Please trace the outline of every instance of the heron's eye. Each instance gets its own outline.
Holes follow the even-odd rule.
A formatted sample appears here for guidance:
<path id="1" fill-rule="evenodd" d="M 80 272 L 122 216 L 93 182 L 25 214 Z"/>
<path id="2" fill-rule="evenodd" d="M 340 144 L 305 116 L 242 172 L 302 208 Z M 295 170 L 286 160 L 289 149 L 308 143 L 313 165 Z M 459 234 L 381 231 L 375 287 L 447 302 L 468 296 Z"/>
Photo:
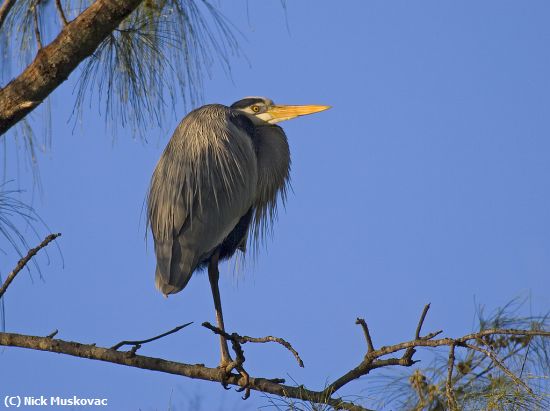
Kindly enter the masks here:
<path id="1" fill-rule="evenodd" d="M 260 107 L 256 105 L 252 105 L 254 106 L 251 106 L 251 108 L 254 113 L 258 113 L 260 111 Z"/>

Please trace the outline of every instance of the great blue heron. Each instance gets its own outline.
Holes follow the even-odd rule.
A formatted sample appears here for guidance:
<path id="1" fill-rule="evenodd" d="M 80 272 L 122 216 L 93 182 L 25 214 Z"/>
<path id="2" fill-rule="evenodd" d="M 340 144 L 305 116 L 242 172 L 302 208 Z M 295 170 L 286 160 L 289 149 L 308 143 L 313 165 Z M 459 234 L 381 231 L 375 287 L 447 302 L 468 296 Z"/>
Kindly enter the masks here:
<path id="1" fill-rule="evenodd" d="M 191 112 L 181 121 L 160 158 L 152 177 L 148 197 L 148 219 L 153 235 L 157 260 L 156 275 L 156 286 L 165 296 L 181 291 L 187 284 L 195 270 L 207 267 L 215 308 L 218 328 L 225 330 L 218 284 L 218 261 L 231 257 L 238 250 L 245 251 L 249 229 L 257 230 L 273 218 L 278 196 L 284 196 L 288 182 L 290 166 L 289 146 L 284 131 L 274 123 L 325 110 L 330 106 L 312 105 L 300 106 L 276 105 L 269 99 L 261 97 L 248 97 L 236 102 L 229 107 L 217 104 L 206 105 Z M 221 337 L 221 368 L 232 362 L 225 339 Z"/>

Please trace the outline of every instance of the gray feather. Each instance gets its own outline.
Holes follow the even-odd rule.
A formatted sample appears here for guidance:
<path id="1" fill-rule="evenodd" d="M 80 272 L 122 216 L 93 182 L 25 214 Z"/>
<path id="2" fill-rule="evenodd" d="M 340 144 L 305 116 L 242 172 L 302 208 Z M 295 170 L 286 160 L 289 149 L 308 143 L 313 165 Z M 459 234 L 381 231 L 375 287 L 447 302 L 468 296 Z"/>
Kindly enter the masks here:
<path id="1" fill-rule="evenodd" d="M 221 105 L 208 105 L 195 110 L 185 117 L 176 129 L 161 158 L 158 163 L 152 178 L 148 196 L 148 220 L 153 234 L 157 258 L 156 287 L 165 294 L 175 293 L 184 288 L 199 263 L 210 255 L 231 231 L 240 219 L 249 209 L 255 197 L 258 181 L 256 156 L 250 137 L 230 121 L 231 109 Z"/>
<path id="2" fill-rule="evenodd" d="M 271 232 L 273 224 L 277 217 L 277 203 L 279 195 L 284 206 L 288 187 L 290 183 L 290 151 L 286 136 L 282 128 L 274 125 L 257 126 L 255 130 L 254 145 L 256 150 L 258 173 L 258 182 L 254 204 L 255 210 L 253 228 L 253 239 L 256 244 L 267 234 Z"/>

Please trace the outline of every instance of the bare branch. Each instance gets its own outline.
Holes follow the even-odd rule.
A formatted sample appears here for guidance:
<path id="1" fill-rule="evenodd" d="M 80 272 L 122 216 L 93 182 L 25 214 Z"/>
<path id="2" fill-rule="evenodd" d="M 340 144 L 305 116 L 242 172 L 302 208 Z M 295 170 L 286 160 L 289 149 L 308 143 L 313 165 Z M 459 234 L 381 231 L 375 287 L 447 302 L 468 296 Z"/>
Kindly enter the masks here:
<path id="1" fill-rule="evenodd" d="M 422 337 L 419 339 L 425 340 L 429 340 L 442 333 L 444 331 L 442 330 L 437 330 L 439 331 L 432 332 L 428 334 L 423 337 Z"/>
<path id="2" fill-rule="evenodd" d="M 441 333 L 440 331 L 430 333 L 425 336 L 420 335 L 422 326 L 429 308 L 429 304 L 424 307 L 417 327 L 414 340 L 401 343 L 389 346 L 385 346 L 378 349 L 369 350 L 360 364 L 337 379 L 332 383 L 328 385 L 324 391 L 326 394 L 331 395 L 348 383 L 368 374 L 371 371 L 375 369 L 390 366 L 400 366 L 409 367 L 416 363 L 412 358 L 417 347 L 437 347 L 446 346 L 453 347 L 450 353 L 453 362 L 452 367 L 454 366 L 454 347 L 458 346 L 470 348 L 484 353 L 500 368 L 510 376 L 513 375 L 498 359 L 493 353 L 473 345 L 466 343 L 472 340 L 482 341 L 482 337 L 497 335 L 532 336 L 537 336 L 550 337 L 550 331 L 536 330 L 501 329 L 491 329 L 469 334 L 457 339 L 450 338 L 432 339 Z M 401 357 L 381 358 L 387 355 L 396 353 L 405 350 L 405 352 Z M 528 392 L 532 393 L 529 387 L 515 376 L 514 376 Z M 448 372 L 452 373 L 452 368 Z"/>
<path id="3" fill-rule="evenodd" d="M 497 335 L 531 336 L 550 337 L 550 331 L 538 330 L 501 329 L 491 329 L 482 331 L 476 333 L 472 333 L 456 339 L 450 338 L 443 338 L 435 340 L 426 340 L 427 336 L 423 337 L 419 340 L 412 340 L 389 346 L 385 346 L 374 351 L 370 356 L 376 358 L 410 348 L 421 347 L 433 347 L 450 346 L 454 341 L 457 346 L 463 346 L 465 342 L 478 339 L 484 336 Z M 431 335 L 438 335 L 440 332 L 428 334 Z"/>
<path id="4" fill-rule="evenodd" d="M 415 335 L 415 339 L 419 339 L 421 338 L 420 335 L 421 329 L 425 320 L 427 314 L 430 307 L 430 303 L 429 303 L 425 305 L 418 324 L 416 330 Z"/>
<path id="5" fill-rule="evenodd" d="M 4 283 L 0 288 L 0 297 L 1 299 L 7 289 L 10 285 L 17 275 L 25 266 L 40 250 L 48 245 L 52 241 L 61 236 L 61 233 L 57 233 L 48 235 L 38 246 L 29 250 L 26 256 L 20 259 L 16 266 L 13 270 L 7 277 Z"/>
<path id="6" fill-rule="evenodd" d="M 55 337 L 58 333 L 58 329 L 55 329 L 55 330 L 51 332 L 51 333 L 46 336 L 46 338 L 51 338 Z"/>
<path id="7" fill-rule="evenodd" d="M 365 320 L 362 318 L 357 317 L 355 324 L 361 325 L 361 326 L 363 330 L 367 344 L 367 353 L 374 351 L 374 347 L 373 344 L 368 327 Z"/>
<path id="8" fill-rule="evenodd" d="M 292 353 L 296 359 L 300 367 L 304 368 L 304 364 L 297 351 L 293 348 L 291 344 L 285 340 L 279 337 L 269 336 L 257 338 L 258 337 L 241 336 L 235 333 L 229 334 L 223 331 L 207 322 L 205 322 L 201 325 L 211 330 L 216 334 L 224 336 L 227 340 L 236 341 L 241 344 L 248 343 L 246 342 L 258 343 L 275 342 L 282 345 Z"/>
<path id="9" fill-rule="evenodd" d="M 456 347 L 462 347 L 481 353 L 515 382 L 523 387 L 530 395 L 535 396 L 531 388 L 503 364 L 507 357 L 501 360 L 497 356 L 491 349 L 478 346 L 476 342 L 489 346 L 486 338 L 499 335 L 550 337 L 550 331 L 539 330 L 491 329 L 469 334 L 459 338 L 447 338 L 433 339 L 440 331 L 421 336 L 421 328 L 426 316 L 427 308 L 425 308 L 419 322 L 414 340 L 374 349 L 366 323 L 360 319 L 356 321 L 366 330 L 368 351 L 359 365 L 343 375 L 322 391 L 309 390 L 302 386 L 294 387 L 284 385 L 284 379 L 270 379 L 250 377 L 243 367 L 245 359 L 241 344 L 248 342 L 277 342 L 285 346 L 286 341 L 275 337 L 256 338 L 227 333 L 205 322 L 203 326 L 231 341 L 236 355 L 236 360 L 226 368 L 208 368 L 201 364 L 193 365 L 137 355 L 136 352 L 141 343 L 149 342 L 175 332 L 183 326 L 157 337 L 140 341 L 124 341 L 110 348 L 98 347 L 94 344 L 84 344 L 54 339 L 55 332 L 46 337 L 40 337 L 6 333 L 0 333 L 0 345 L 11 346 L 54 352 L 152 370 L 206 380 L 221 382 L 225 387 L 229 384 L 241 387 L 237 391 L 245 391 L 244 398 L 249 397 L 250 389 L 289 398 L 329 405 L 336 409 L 359 411 L 365 408 L 333 396 L 335 392 L 350 382 L 368 374 L 372 370 L 389 366 L 399 366 L 408 367 L 414 364 L 410 350 L 419 347 L 450 347 L 447 365 L 446 395 L 449 409 L 454 411 L 459 409 L 453 386 L 455 382 L 453 378 Z M 116 351 L 123 345 L 133 345 L 131 350 L 124 352 Z M 400 351 L 404 351 L 401 357 L 382 358 Z M 232 370 L 237 370 L 239 374 L 234 374 Z"/>
<path id="10" fill-rule="evenodd" d="M 111 347 L 112 350 L 117 350 L 121 347 L 125 345 L 132 345 L 136 347 L 136 350 L 143 344 L 151 342 L 177 332 L 182 329 L 192 324 L 192 322 L 190 322 L 179 326 L 178 326 L 173 329 L 169 331 L 154 337 L 148 339 L 142 340 L 125 340 L 118 343 Z"/>
<path id="11" fill-rule="evenodd" d="M 254 343 L 258 343 L 275 342 L 283 346 L 292 353 L 297 361 L 299 366 L 302 368 L 305 366 L 298 352 L 294 349 L 290 343 L 283 339 L 279 337 L 269 336 L 259 338 L 246 336 L 239 336 L 241 343 L 251 342 Z"/>
<path id="12" fill-rule="evenodd" d="M 415 340 L 417 340 L 421 339 L 420 335 L 422 327 L 428 311 L 430 307 L 429 303 L 424 306 L 424 307 L 418 323 L 417 326 L 415 333 Z M 410 359 L 408 360 L 412 360 L 412 356 L 413 356 L 415 352 L 414 348 L 409 348 L 405 354 L 404 357 Z M 429 335 L 425 338 L 423 339 L 428 339 L 428 340 L 432 338 L 439 333 L 439 332 L 433 335 Z"/>
<path id="13" fill-rule="evenodd" d="M 193 365 L 138 355 L 131 351 L 123 352 L 107 348 L 99 347 L 94 344 L 84 344 L 45 337 L 41 337 L 9 333 L 0 333 L 0 345 L 60 353 L 77 357 L 103 361 L 138 368 L 163 372 L 202 380 L 223 382 L 219 368 L 210 368 L 197 364 Z M 281 384 L 285 380 L 277 379 L 256 378 L 250 377 L 248 387 L 253 390 L 272 394 L 283 397 L 328 404 L 337 409 L 352 411 L 371 411 L 365 408 L 338 398 L 327 398 L 323 392 L 308 390 L 302 386 L 296 387 Z M 231 374 L 225 379 L 228 384 L 239 386 L 241 375 Z"/>

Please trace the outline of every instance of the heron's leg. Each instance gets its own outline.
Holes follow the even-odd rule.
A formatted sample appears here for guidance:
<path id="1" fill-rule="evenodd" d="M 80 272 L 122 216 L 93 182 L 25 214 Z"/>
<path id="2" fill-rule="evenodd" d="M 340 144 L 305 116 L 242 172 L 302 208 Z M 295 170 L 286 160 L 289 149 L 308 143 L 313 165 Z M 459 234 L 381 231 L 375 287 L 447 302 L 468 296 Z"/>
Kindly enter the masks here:
<path id="1" fill-rule="evenodd" d="M 219 249 L 213 255 L 210 260 L 208 268 L 209 279 L 211 287 L 214 303 L 218 328 L 225 331 L 221 303 L 221 301 L 218 284 L 219 276 L 218 264 L 219 258 Z M 226 339 L 222 336 L 220 336 L 221 358 L 220 366 L 225 367 L 232 362 L 231 356 L 230 356 Z"/>

